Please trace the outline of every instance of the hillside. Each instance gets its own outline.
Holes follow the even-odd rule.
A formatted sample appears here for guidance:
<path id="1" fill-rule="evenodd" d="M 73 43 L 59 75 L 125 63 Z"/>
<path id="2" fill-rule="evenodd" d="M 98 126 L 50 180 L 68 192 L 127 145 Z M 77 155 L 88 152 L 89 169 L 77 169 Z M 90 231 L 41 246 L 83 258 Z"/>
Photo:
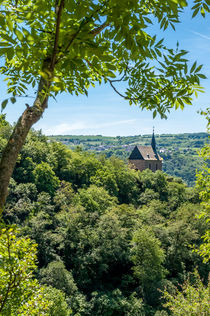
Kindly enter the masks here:
<path id="1" fill-rule="evenodd" d="M 208 142 L 208 133 L 184 133 L 182 134 L 168 134 L 156 135 L 156 141 L 159 154 L 164 160 L 163 167 L 163 171 L 172 176 L 180 177 L 190 186 L 194 185 L 196 169 L 200 169 L 201 161 L 197 152 Z M 69 148 L 74 149 L 79 146 L 85 151 L 92 151 L 98 154 L 105 154 L 106 157 L 116 156 L 126 161 L 135 145 L 150 145 L 151 141 L 151 135 L 147 134 L 148 135 L 141 135 L 122 137 L 119 136 L 115 137 L 108 137 L 99 135 L 93 136 L 85 136 L 63 135 L 50 136 L 49 138 L 61 142 L 69 147 Z"/>
<path id="2" fill-rule="evenodd" d="M 120 159 L 113 157 L 108 158 L 81 150 L 71 150 L 59 142 L 51 141 L 39 132 L 31 131 L 21 152 L 9 186 L 9 194 L 3 216 L 5 225 L 16 225 L 20 229 L 14 246 L 18 248 L 12 263 L 15 268 L 24 272 L 16 258 L 31 260 L 29 256 L 36 256 L 32 252 L 37 248 L 37 259 L 36 280 L 30 280 L 44 287 L 54 304 L 52 316 L 134 316 L 170 316 L 170 311 L 165 307 L 162 292 L 166 286 L 170 294 L 197 268 L 204 283 L 208 278 L 208 269 L 197 252 L 192 252 L 192 245 L 197 248 L 207 228 L 205 221 L 197 216 L 201 210 L 199 194 L 201 187 L 189 188 L 179 179 L 171 177 L 160 171 L 154 173 L 149 169 L 139 172 L 131 169 Z M 0 126 L 0 155 L 11 131 L 11 126 L 3 120 Z M 9 300 L 2 315 L 17 315 L 16 311 L 20 302 L 14 297 L 13 301 Z M 6 237 L 0 239 L 0 256 L 1 249 L 10 257 L 10 243 Z M 28 237 L 38 246 L 30 250 Z M 10 259 L 4 262 L 10 267 Z M 13 314 L 6 312 L 10 309 L 14 310 Z M 20 249 L 25 240 L 25 248 Z M 21 288 L 27 289 L 24 282 Z M 7 233 L 11 235 L 10 226 Z M 2 281 L 1 286 L 7 290 Z M 15 236 L 11 239 L 14 245 Z M 2 236 L 6 235 L 3 229 Z"/>

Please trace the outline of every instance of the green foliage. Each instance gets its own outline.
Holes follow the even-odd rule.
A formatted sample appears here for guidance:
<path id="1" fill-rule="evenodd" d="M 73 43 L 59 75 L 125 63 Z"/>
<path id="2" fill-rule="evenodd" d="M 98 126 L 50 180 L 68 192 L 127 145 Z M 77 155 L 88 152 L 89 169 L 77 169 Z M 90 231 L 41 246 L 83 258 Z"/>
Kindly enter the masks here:
<path id="1" fill-rule="evenodd" d="M 104 187 L 111 195 L 115 195 L 115 197 L 118 193 L 118 189 L 119 191 L 114 175 L 108 167 L 106 167 L 100 170 L 97 170 L 96 175 L 93 177 L 91 177 L 91 182 L 96 185 Z"/>
<path id="2" fill-rule="evenodd" d="M 115 158 L 107 159 L 103 156 L 98 156 L 79 150 L 72 151 L 64 145 L 54 142 L 47 142 L 45 137 L 39 133 L 31 131 L 14 172 L 15 180 L 11 179 L 8 201 L 4 214 L 4 220 L 8 223 L 17 223 L 21 228 L 19 237 L 24 239 L 25 234 L 37 243 L 38 270 L 36 274 L 43 287 L 32 279 L 37 285 L 36 291 L 38 297 L 31 299 L 30 305 L 24 305 L 24 312 L 33 315 L 34 303 L 38 301 L 49 302 L 48 315 L 70 315 L 84 316 L 99 315 L 162 315 L 166 315 L 160 291 L 166 286 L 171 294 L 174 287 L 186 280 L 186 276 L 197 267 L 202 278 L 206 282 L 208 274 L 208 266 L 202 262 L 200 255 L 192 251 L 193 244 L 198 248 L 201 243 L 201 237 L 207 229 L 205 218 L 194 217 L 204 208 L 199 203 L 198 188 L 188 188 L 180 179 L 172 178 L 159 171 L 154 173 L 149 170 L 142 172 L 131 170 L 121 161 Z M 54 177 L 59 180 L 58 186 L 53 188 L 53 193 L 49 194 L 49 182 L 40 177 L 35 184 L 32 177 L 41 165 L 41 175 L 50 174 L 51 181 Z M 112 190 L 114 182 L 116 190 Z M 42 158 L 40 162 L 39 151 Z M 42 183 L 42 189 L 38 186 Z"/>
<path id="3" fill-rule="evenodd" d="M 168 185 L 168 198 L 169 204 L 171 209 L 174 210 L 178 207 L 184 202 L 186 201 L 186 193 L 184 189 L 185 185 L 182 183 L 174 182 L 170 182 Z"/>
<path id="4" fill-rule="evenodd" d="M 109 82 L 116 91 L 114 84 L 117 72 L 123 76 L 121 80 L 127 82 L 127 88 L 124 94 L 119 93 L 122 97 L 130 102 L 152 111 L 154 118 L 158 113 L 164 118 L 172 107 L 182 108 L 187 104 L 192 104 L 192 96 L 201 90 L 200 85 L 200 78 L 206 78 L 200 71 L 202 67 L 194 63 L 190 68 L 186 57 L 187 51 L 167 48 L 163 40 L 154 35 L 149 33 L 149 26 L 154 23 L 161 29 L 165 30 L 169 27 L 175 28 L 175 24 L 179 22 L 179 16 L 188 2 L 181 0 L 175 1 L 171 0 L 166 3 L 159 1 L 121 1 L 120 6 L 117 0 L 107 1 L 103 0 L 93 1 L 86 0 L 81 2 L 59 2 L 55 11 L 55 0 L 45 1 L 20 0 L 14 6 L 7 0 L 1 0 L 0 34 L 0 55 L 4 60 L 4 64 L 0 68 L 0 72 L 7 77 L 9 98 L 3 101 L 1 105 L 3 110 L 7 105 L 9 100 L 14 103 L 17 96 L 26 95 L 28 89 L 36 87 L 41 77 L 49 82 L 48 89 L 44 89 L 44 94 L 54 96 L 64 91 L 74 94 L 86 94 L 90 85 L 95 86 L 95 82 Z M 194 16 L 200 11 L 202 15 L 209 11 L 209 4 L 195 1 Z"/>
<path id="5" fill-rule="evenodd" d="M 51 261 L 46 268 L 42 268 L 40 271 L 41 284 L 42 283 L 60 290 L 65 293 L 69 296 L 73 295 L 76 292 L 77 288 L 74 282 L 72 275 L 69 271 L 67 271 L 62 261 Z"/>
<path id="6" fill-rule="evenodd" d="M 62 208 L 64 209 L 68 207 L 72 201 L 74 196 L 74 191 L 72 187 L 71 183 L 63 181 L 61 181 L 60 186 L 56 192 L 54 196 L 54 200 L 55 206 L 59 208 L 59 209 Z"/>
<path id="7" fill-rule="evenodd" d="M 208 164 L 210 157 L 210 146 L 208 145 L 207 145 L 201 150 L 200 155 L 204 160 L 204 162 L 203 167 L 201 171 L 197 173 L 197 179 L 196 184 L 200 192 L 200 196 L 202 203 L 203 208 L 199 215 L 200 218 L 204 218 L 208 226 L 208 227 L 205 233 L 202 237 L 204 242 L 200 247 L 198 251 L 203 258 L 204 262 L 206 262 L 207 263 L 210 259 L 210 231 L 209 227 L 210 215 L 210 207 L 209 203 L 210 197 L 210 180 L 209 176 L 210 172 L 210 168 Z M 201 114 L 205 115 L 208 121 L 207 128 L 210 129 L 210 109 L 207 109 L 207 112 Z"/>
<path id="8" fill-rule="evenodd" d="M 181 290 L 177 290 L 175 294 L 168 293 L 165 289 L 164 293 L 164 297 L 167 302 L 164 307 L 168 307 L 171 311 L 172 315 L 179 316 L 197 316 L 201 315 L 208 316 L 210 312 L 209 299 L 209 289 L 210 291 L 209 284 L 206 288 L 202 282 L 197 271 L 194 274 L 194 282 L 192 282 L 188 279 L 182 286 Z"/>
<path id="9" fill-rule="evenodd" d="M 209 0 L 197 0 L 193 2 L 192 12 L 193 11 L 192 17 L 195 17 L 199 12 L 204 18 L 207 12 L 208 14 L 210 11 L 210 4 Z"/>
<path id="10" fill-rule="evenodd" d="M 76 210 L 72 210 L 71 214 L 69 214 L 70 218 L 67 229 L 67 233 L 65 237 L 65 260 L 67 267 L 74 267 L 74 276 L 81 288 L 90 291 L 101 287 L 105 289 L 113 286 L 111 281 L 113 276 L 116 283 L 121 282 L 120 277 L 123 271 L 129 267 L 128 259 L 129 251 L 129 233 L 128 229 L 122 226 L 120 216 L 116 214 L 114 210 L 109 211 L 99 217 L 97 213 L 93 214 L 86 213 L 81 210 L 77 210 L 77 214 L 74 214 Z"/>
<path id="11" fill-rule="evenodd" d="M 72 315 L 72 312 L 67 303 L 66 300 L 65 296 L 63 292 L 57 289 L 50 286 L 44 288 L 44 292 L 45 298 L 49 300 L 50 302 L 50 304 L 48 310 L 48 314 L 46 315 L 53 316 L 68 316 Z M 34 314 L 29 314 L 32 315 Z"/>
<path id="12" fill-rule="evenodd" d="M 145 190 L 148 189 L 150 189 L 159 194 L 158 196 L 160 200 L 165 201 L 167 200 L 168 196 L 168 191 L 167 193 L 168 187 L 167 189 L 168 184 L 164 175 L 161 171 L 158 170 L 158 171 L 154 173 L 150 170 L 144 170 L 144 171 L 139 173 L 139 179 L 140 185 L 143 191 L 146 192 Z"/>
<path id="13" fill-rule="evenodd" d="M 134 293 L 129 297 L 128 298 L 124 297 L 119 289 L 117 289 L 112 292 L 104 293 L 98 294 L 100 293 L 94 292 L 92 293 L 92 297 L 90 301 L 90 303 L 92 306 L 92 315 L 94 315 L 101 316 L 99 315 L 110 316 L 120 315 L 131 316 L 144 316 L 144 310 L 143 305 L 141 300 L 136 297 L 136 293 Z"/>
<path id="14" fill-rule="evenodd" d="M 103 188 L 97 187 L 93 185 L 92 185 L 87 189 L 79 189 L 78 194 L 75 198 L 75 202 L 76 204 L 80 204 L 84 207 L 87 212 L 96 212 L 99 214 L 103 214 L 107 208 L 111 207 L 113 205 L 117 202 L 117 199 L 110 196 L 107 191 Z"/>
<path id="15" fill-rule="evenodd" d="M 164 251 L 161 247 L 160 241 L 156 238 L 151 230 L 147 227 L 143 227 L 134 233 L 132 241 L 132 251 L 131 249 L 132 256 L 132 260 L 134 263 L 134 267 L 133 269 L 136 276 L 140 281 L 143 287 L 150 287 L 151 282 L 156 282 L 162 279 L 166 272 L 163 267 L 163 263 L 165 259 Z"/>
<path id="16" fill-rule="evenodd" d="M 8 209 L 6 205 L 6 214 L 5 218 L 9 224 L 10 223 L 13 222 L 18 223 L 22 223 L 33 211 L 34 202 L 37 198 L 37 189 L 35 184 L 31 183 L 23 183 L 17 184 L 12 178 L 10 182 L 9 188 L 10 196 L 9 194 L 8 202 L 10 206 Z"/>
<path id="17" fill-rule="evenodd" d="M 135 203 L 135 200 L 138 194 L 138 189 L 136 183 L 136 174 L 129 169 L 123 162 L 116 158 L 112 157 L 110 160 L 104 161 L 104 166 L 97 170 L 95 176 L 90 179 L 92 183 L 100 187 L 100 186 L 104 187 L 108 191 L 110 195 L 113 195 L 117 197 L 120 203 Z"/>
<path id="18" fill-rule="evenodd" d="M 76 186 L 74 187 L 79 187 L 90 184 L 90 181 L 91 177 L 95 175 L 97 169 L 100 168 L 101 164 L 92 154 L 84 153 L 76 151 L 75 154 L 73 154 L 72 158 L 71 163 L 66 174 L 64 178 L 64 180 L 69 181 L 69 180 Z"/>
<path id="19" fill-rule="evenodd" d="M 31 157 L 27 157 L 24 159 L 23 160 L 21 156 L 21 160 L 19 161 L 18 162 L 17 167 L 13 176 L 16 181 L 19 182 L 23 183 L 23 182 L 27 183 L 28 182 L 34 182 L 34 176 L 33 171 L 36 165 L 33 161 Z"/>
<path id="20" fill-rule="evenodd" d="M 0 312 L 4 315 L 36 315 L 41 313 L 41 315 L 49 315 L 47 313 L 50 303 L 44 295 L 43 290 L 35 279 L 33 279 L 33 272 L 36 267 L 36 245 L 28 238 L 22 237 L 18 237 L 15 228 L 1 228 L 0 235 Z"/>
<path id="21" fill-rule="evenodd" d="M 11 125 L 6 121 L 6 116 L 5 114 L 1 114 L 0 117 L 0 137 L 8 140 L 11 133 L 12 127 L 11 129 Z"/>
<path id="22" fill-rule="evenodd" d="M 48 194 L 53 195 L 55 192 L 59 185 L 59 180 L 56 176 L 50 165 L 44 162 L 42 162 L 36 166 L 33 172 L 34 177 L 34 181 L 39 191 L 40 192 L 44 191 L 50 193 Z"/>
<path id="23" fill-rule="evenodd" d="M 20 236 L 16 237 L 14 229 L 1 229 L 0 308 L 5 315 L 71 315 L 70 305 L 74 315 L 145 315 L 164 314 L 157 292 L 167 282 L 172 286 L 185 278 L 185 274 L 193 270 L 197 262 L 206 279 L 206 274 L 199 256 L 191 251 L 189 244 L 193 242 L 198 245 L 203 227 L 202 219 L 191 220 L 188 202 L 193 200 L 182 181 L 167 178 L 161 171 L 153 174 L 149 171 L 140 173 L 129 170 L 120 160 L 99 158 L 79 150 L 71 151 L 60 144 L 48 143 L 45 137 L 31 132 L 19 157 L 10 190 L 5 220 L 18 223 L 22 228 Z M 191 104 L 193 95 L 202 90 L 200 86 L 200 79 L 205 78 L 196 62 L 190 67 L 186 58 L 186 51 L 166 47 L 162 40 L 148 32 L 153 21 L 161 29 L 173 28 L 187 2 L 183 0 L 155 1 L 98 0 L 70 1 L 46 1 L 20 0 L 14 3 L 8 0 L 0 0 L 0 55 L 3 59 L 0 69 L 0 73 L 6 77 L 8 85 L 8 98 L 1 103 L 3 111 L 9 102 L 15 103 L 16 97 L 25 95 L 28 89 L 34 89 L 44 80 L 47 86 L 39 85 L 41 100 L 68 90 L 72 94 L 87 93 L 89 86 L 108 82 L 115 91 L 116 74 L 122 75 L 121 81 L 125 81 L 126 91 L 121 96 L 132 104 L 151 110 L 154 118 L 158 112 L 162 118 L 173 108 L 182 108 L 187 104 Z M 39 275 L 43 283 L 57 287 L 42 288 L 32 276 L 36 265 L 35 245 L 24 234 L 29 234 L 38 244 Z M 4 147 L 10 134 L 10 128 L 5 121 L 5 116 L 0 117 L 0 151 Z M 209 1 L 194 0 L 193 17 L 199 12 L 204 16 L 209 10 Z M 197 287 L 204 298 L 198 308 L 206 310 L 206 292 L 199 281 Z M 201 196 L 206 204 L 207 188 L 200 176 Z M 193 289 L 187 286 L 180 298 L 188 300 Z M 188 312 L 193 306 L 190 300 L 183 309 Z M 194 211 L 201 206 L 197 205 L 190 208 Z M 61 290 L 73 297 L 65 297 Z"/>

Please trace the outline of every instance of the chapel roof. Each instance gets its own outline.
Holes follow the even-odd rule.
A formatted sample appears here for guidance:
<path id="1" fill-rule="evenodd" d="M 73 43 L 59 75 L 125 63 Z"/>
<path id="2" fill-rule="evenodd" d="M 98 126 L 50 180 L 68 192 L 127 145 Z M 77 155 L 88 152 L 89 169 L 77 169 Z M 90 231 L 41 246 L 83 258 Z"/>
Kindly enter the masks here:
<path id="1" fill-rule="evenodd" d="M 160 156 L 154 150 L 152 147 L 153 146 L 135 146 L 135 147 L 132 152 L 129 158 L 129 160 L 136 160 L 140 159 L 141 160 L 161 160 Z"/>

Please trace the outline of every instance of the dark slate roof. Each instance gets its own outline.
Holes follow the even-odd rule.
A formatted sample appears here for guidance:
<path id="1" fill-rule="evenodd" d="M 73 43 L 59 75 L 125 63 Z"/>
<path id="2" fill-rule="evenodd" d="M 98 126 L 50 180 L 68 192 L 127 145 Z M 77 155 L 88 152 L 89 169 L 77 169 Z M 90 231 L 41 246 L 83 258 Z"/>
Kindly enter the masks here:
<path id="1" fill-rule="evenodd" d="M 135 147 L 132 152 L 130 156 L 129 155 L 129 159 L 135 160 L 138 159 L 143 159 L 143 155 L 142 157 L 141 153 L 138 148 L 140 146 L 135 146 Z"/>
<path id="2" fill-rule="evenodd" d="M 153 146 L 135 146 L 135 147 L 132 152 L 129 158 L 129 160 L 139 160 L 137 159 L 144 160 L 161 160 L 160 156 L 156 153 L 154 151 L 152 147 Z"/>

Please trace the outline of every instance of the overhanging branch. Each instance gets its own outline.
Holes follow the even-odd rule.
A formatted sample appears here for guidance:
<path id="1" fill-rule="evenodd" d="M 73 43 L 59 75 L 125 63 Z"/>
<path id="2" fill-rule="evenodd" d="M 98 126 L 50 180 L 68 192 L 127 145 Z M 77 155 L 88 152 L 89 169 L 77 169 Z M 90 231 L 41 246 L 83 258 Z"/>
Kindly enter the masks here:
<path id="1" fill-rule="evenodd" d="M 54 43 L 53 51 L 51 60 L 50 69 L 52 71 L 53 71 L 55 66 L 56 60 L 57 51 L 58 47 L 59 37 L 60 28 L 61 18 L 62 11 L 64 7 L 64 4 L 65 0 L 61 0 L 60 4 L 58 8 L 56 8 L 57 16 L 56 25 L 56 29 Z"/>
<path id="2" fill-rule="evenodd" d="M 114 85 L 113 86 L 113 81 L 109 79 L 106 78 L 110 84 L 110 85 L 117 94 L 123 98 L 127 100 L 128 100 L 130 99 L 118 91 Z"/>
<path id="3" fill-rule="evenodd" d="M 106 6 L 109 1 L 110 0 L 108 0 L 99 8 L 94 12 L 92 13 L 90 17 L 85 17 L 81 22 L 78 29 L 72 36 L 69 42 L 64 51 L 64 53 L 66 53 L 72 44 L 73 42 L 84 26 L 91 22 L 91 21 L 94 16 L 94 14 L 98 13 L 98 12 Z M 107 22 L 104 22 L 103 24 L 89 32 L 89 34 L 93 34 L 95 36 L 100 33 L 103 29 L 109 25 Z M 59 61 L 58 59 L 57 63 Z"/>
<path id="4" fill-rule="evenodd" d="M 94 36 L 98 35 L 103 30 L 110 25 L 108 24 L 110 23 L 104 22 L 103 24 L 96 28 L 92 30 L 89 34 L 93 35 Z"/>

